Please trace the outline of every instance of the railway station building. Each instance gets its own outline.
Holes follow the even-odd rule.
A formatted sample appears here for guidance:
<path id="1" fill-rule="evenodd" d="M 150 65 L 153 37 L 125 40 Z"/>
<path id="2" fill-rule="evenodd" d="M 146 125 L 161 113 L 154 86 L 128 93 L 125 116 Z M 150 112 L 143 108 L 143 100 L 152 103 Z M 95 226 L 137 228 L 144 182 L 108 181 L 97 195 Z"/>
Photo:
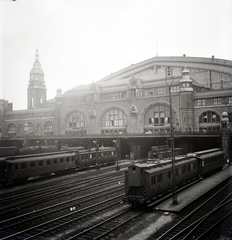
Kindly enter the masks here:
<path id="1" fill-rule="evenodd" d="M 47 99 L 46 88 L 46 82 L 39 58 L 38 50 L 36 50 L 35 59 L 32 69 L 29 73 L 30 77 L 27 92 L 27 109 L 14 111 L 12 105 L 5 100 L 0 100 L 1 108 L 0 115 L 1 135 L 11 137 L 23 137 L 26 125 L 30 135 L 39 136 L 64 136 L 111 135 L 149 134 L 153 135 L 170 132 L 170 110 L 169 87 L 170 86 L 172 105 L 172 119 L 175 132 L 197 132 L 218 131 L 221 127 L 221 117 L 223 112 L 228 113 L 229 123 L 228 127 L 232 130 L 232 60 L 218 59 L 213 56 L 211 58 L 191 57 L 184 55 L 180 57 L 154 57 L 122 69 L 99 80 L 94 83 L 77 86 L 63 93 L 62 89 L 58 89 L 53 99 Z M 172 72 L 167 80 L 167 66 Z"/>

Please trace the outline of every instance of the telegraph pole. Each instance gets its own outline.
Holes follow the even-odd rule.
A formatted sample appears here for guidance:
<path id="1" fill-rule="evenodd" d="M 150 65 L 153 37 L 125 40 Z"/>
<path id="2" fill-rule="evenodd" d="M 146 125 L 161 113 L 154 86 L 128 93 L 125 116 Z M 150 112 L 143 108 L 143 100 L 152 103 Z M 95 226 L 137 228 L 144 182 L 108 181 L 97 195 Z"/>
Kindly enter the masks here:
<path id="1" fill-rule="evenodd" d="M 171 87 L 173 83 L 174 79 L 173 76 L 172 69 L 169 65 L 166 69 L 166 74 L 165 81 L 168 86 L 169 94 L 170 113 L 170 138 L 171 148 L 172 166 L 172 200 L 173 204 L 178 204 L 177 199 L 176 182 L 175 164 L 174 146 L 174 138 L 173 129 L 172 104 L 171 91 Z"/>

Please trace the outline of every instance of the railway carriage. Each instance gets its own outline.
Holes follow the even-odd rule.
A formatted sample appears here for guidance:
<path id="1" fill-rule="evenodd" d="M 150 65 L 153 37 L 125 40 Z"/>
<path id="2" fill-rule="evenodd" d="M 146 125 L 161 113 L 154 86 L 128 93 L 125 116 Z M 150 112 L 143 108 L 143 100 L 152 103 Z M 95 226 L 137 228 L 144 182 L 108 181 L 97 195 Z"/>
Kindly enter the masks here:
<path id="1" fill-rule="evenodd" d="M 77 152 L 76 157 L 76 166 L 79 167 L 89 166 L 99 164 L 107 164 L 114 163 L 116 159 L 116 148 L 112 147 L 101 147 L 97 150 L 98 149 L 94 148 L 87 150 L 82 150 Z"/>
<path id="2" fill-rule="evenodd" d="M 77 168 L 93 166 L 97 164 L 110 164 L 114 163 L 117 158 L 116 148 L 112 147 L 102 147 L 98 149 L 94 148 L 88 150 L 84 150 L 78 147 L 79 148 L 72 148 L 65 151 L 50 153 L 45 153 L 29 155 L 21 156 L 13 156 L 2 158 L 0 160 L 0 183 L 4 185 L 4 184 L 21 180 L 26 180 L 29 178 L 39 176 L 48 175 L 52 173 L 61 173 L 73 170 Z"/>
<path id="3" fill-rule="evenodd" d="M 26 180 L 31 177 L 33 177 L 51 174 L 51 173 L 62 172 L 66 170 L 74 169 L 75 167 L 75 153 L 65 153 L 63 154 L 49 155 L 45 157 L 43 156 L 35 156 L 23 158 L 21 158 L 14 160 L 6 160 L 5 163 L 4 170 L 4 174 L 1 178 L 1 181 L 3 184 L 7 182 L 12 182 L 22 180 Z"/>
<path id="4" fill-rule="evenodd" d="M 133 205 L 131 206 L 145 205 L 171 190 L 172 186 L 172 176 L 173 178 L 171 160 L 166 160 L 161 163 L 143 164 L 145 163 L 140 164 L 140 163 L 128 167 L 128 171 L 125 172 L 125 188 L 126 198 L 129 204 Z M 176 186 L 178 186 L 197 178 L 200 176 L 204 176 L 217 170 L 222 168 L 226 161 L 225 162 L 224 152 L 219 149 L 216 150 L 201 152 L 201 154 L 191 154 L 187 157 L 182 157 L 175 160 L 175 170 Z"/>
<path id="5" fill-rule="evenodd" d="M 199 174 L 203 176 L 213 172 L 221 169 L 224 164 L 226 164 L 225 156 L 223 151 L 216 151 L 218 152 L 214 152 L 202 155 L 196 157 L 198 160 L 198 168 Z"/>

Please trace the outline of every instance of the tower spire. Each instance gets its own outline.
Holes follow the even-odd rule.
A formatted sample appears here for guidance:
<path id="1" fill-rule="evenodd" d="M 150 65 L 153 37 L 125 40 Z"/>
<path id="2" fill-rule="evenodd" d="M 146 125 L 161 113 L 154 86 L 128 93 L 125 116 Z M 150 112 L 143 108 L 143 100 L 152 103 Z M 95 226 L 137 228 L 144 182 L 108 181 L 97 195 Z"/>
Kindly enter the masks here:
<path id="1" fill-rule="evenodd" d="M 38 51 L 38 47 L 36 47 L 35 61 L 38 62 L 39 62 L 39 56 Z"/>

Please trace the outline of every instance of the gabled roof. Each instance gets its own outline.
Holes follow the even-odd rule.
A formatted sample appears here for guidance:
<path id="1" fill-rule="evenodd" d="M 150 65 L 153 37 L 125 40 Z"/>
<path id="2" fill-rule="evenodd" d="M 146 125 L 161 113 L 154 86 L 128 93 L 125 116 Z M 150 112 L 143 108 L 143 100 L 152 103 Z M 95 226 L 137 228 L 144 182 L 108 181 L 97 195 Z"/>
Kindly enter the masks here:
<path id="1" fill-rule="evenodd" d="M 213 58 L 188 57 L 185 56 L 181 57 L 156 57 L 143 61 L 120 70 L 105 77 L 94 83 L 100 88 L 101 92 L 109 92 L 124 91 L 127 89 L 127 85 L 131 77 L 133 76 L 141 78 L 143 82 L 143 87 L 148 88 L 152 86 L 157 87 L 166 85 L 164 72 L 157 72 L 152 74 L 149 72 L 151 69 L 168 66 L 179 68 L 192 69 L 197 69 L 210 70 L 218 72 L 232 75 L 232 61 L 220 59 Z M 90 86 L 92 84 L 86 84 L 84 85 L 80 85 L 71 89 L 67 91 L 63 94 L 64 97 L 68 97 L 71 95 L 84 95 L 89 92 Z M 182 77 L 182 72 L 173 72 L 174 80 L 174 85 L 178 85 Z M 191 78 L 189 78 L 193 81 L 193 85 L 200 87 L 204 87 L 195 80 Z"/>

